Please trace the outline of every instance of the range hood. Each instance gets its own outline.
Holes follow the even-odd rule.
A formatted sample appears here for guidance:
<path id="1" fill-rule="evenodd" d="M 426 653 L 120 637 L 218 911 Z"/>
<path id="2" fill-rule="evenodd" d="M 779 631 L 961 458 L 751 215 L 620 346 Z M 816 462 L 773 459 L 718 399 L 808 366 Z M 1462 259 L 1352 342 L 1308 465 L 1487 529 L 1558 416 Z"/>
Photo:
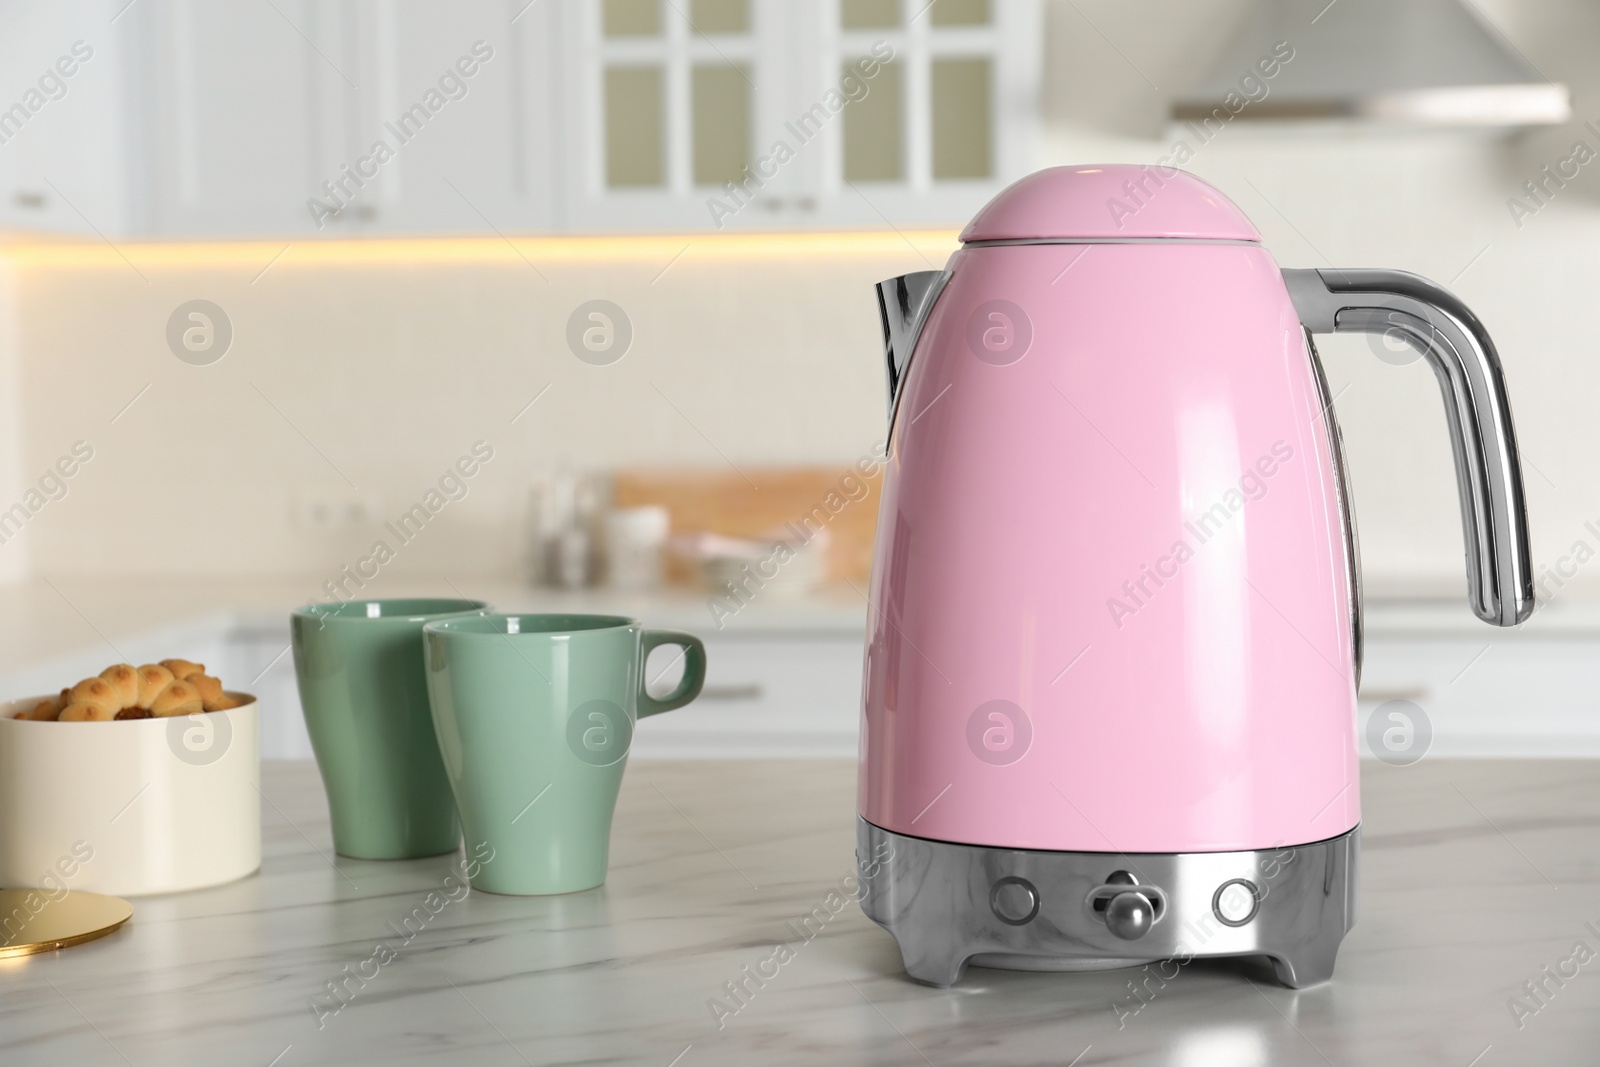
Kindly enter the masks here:
<path id="1" fill-rule="evenodd" d="M 1355 121 L 1414 127 L 1482 127 L 1554 124 L 1566 121 L 1571 112 L 1567 87 L 1547 81 L 1491 26 L 1459 0 L 1259 0 L 1238 26 L 1217 65 L 1196 90 L 1173 103 L 1172 118 L 1179 121 Z M 1273 63 L 1275 50 L 1284 55 L 1283 41 L 1293 53 L 1287 62 Z"/>

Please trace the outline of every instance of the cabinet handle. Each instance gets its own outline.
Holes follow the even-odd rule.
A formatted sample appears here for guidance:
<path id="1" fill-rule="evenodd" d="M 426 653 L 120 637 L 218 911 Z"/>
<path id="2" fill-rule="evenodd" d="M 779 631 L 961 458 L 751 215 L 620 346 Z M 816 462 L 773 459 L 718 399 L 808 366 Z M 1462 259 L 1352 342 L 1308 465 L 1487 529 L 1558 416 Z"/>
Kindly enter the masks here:
<path id="1" fill-rule="evenodd" d="M 701 691 L 697 700 L 701 701 L 712 700 L 731 701 L 760 699 L 764 694 L 764 688 L 759 682 L 741 685 L 707 685 Z"/>
<path id="2" fill-rule="evenodd" d="M 1411 688 L 1362 690 L 1358 692 L 1358 700 L 1372 702 L 1384 702 L 1394 700 L 1420 700 L 1428 697 L 1428 690 L 1420 687 Z"/>

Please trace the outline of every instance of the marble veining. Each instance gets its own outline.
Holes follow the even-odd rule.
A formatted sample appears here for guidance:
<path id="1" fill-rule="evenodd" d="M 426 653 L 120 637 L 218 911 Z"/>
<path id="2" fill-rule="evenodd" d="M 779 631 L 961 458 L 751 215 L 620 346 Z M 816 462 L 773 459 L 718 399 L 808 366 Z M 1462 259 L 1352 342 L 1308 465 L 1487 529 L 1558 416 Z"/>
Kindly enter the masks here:
<path id="1" fill-rule="evenodd" d="M 1573 963 L 1576 944 L 1600 951 L 1600 762 L 1423 762 L 1407 768 L 1364 765 L 1360 905 L 1331 983 L 1297 991 L 1280 988 L 1259 960 L 1192 961 L 1168 979 L 1141 969 L 1035 974 L 971 967 L 960 985 L 944 991 L 908 981 L 895 945 L 840 888 L 855 868 L 854 766 L 846 762 L 635 762 L 618 806 L 610 879 L 601 889 L 554 899 L 472 894 L 446 904 L 406 940 L 403 918 L 445 882 L 453 857 L 389 863 L 334 858 L 320 783 L 309 763 L 265 766 L 264 863 L 259 875 L 211 890 L 136 900 L 134 920 L 112 937 L 50 955 L 0 962 L 0 1065 L 25 1065 L 408 1064 L 936 1064 L 1171 1064 L 1179 1067 L 1389 1063 L 1457 1065 L 1594 1062 L 1600 1042 L 1600 961 Z M 394 958 L 321 1016 L 312 1004 L 386 940 Z"/>

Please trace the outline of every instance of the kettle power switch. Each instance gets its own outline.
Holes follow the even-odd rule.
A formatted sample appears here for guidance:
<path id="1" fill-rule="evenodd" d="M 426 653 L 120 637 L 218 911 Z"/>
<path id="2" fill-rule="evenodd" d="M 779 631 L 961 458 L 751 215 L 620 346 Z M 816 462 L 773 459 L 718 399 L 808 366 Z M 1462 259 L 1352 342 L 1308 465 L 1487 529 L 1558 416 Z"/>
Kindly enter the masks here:
<path id="1" fill-rule="evenodd" d="M 1137 940 L 1147 933 L 1155 921 L 1155 908 L 1149 897 L 1139 891 L 1129 890 L 1117 894 L 1107 903 L 1104 916 L 1107 927 L 1113 935 L 1123 940 Z"/>
<path id="2" fill-rule="evenodd" d="M 1255 884 L 1245 879 L 1234 879 L 1220 885 L 1213 897 L 1213 911 L 1218 920 L 1230 927 L 1240 927 L 1250 922 L 1258 912 L 1261 899 L 1261 891 Z"/>
<path id="3" fill-rule="evenodd" d="M 991 908 L 996 917 L 1008 925 L 1021 926 L 1031 922 L 1038 914 L 1040 907 L 1039 894 L 1033 885 L 1025 879 L 1013 876 L 1008 876 L 997 881 L 992 888 L 990 898 Z"/>
<path id="4" fill-rule="evenodd" d="M 1111 933 L 1119 939 L 1129 941 L 1142 939 L 1167 911 L 1167 899 L 1164 891 L 1152 885 L 1141 884 L 1138 878 L 1128 871 L 1119 870 L 1110 874 L 1103 883 L 1091 889 L 1085 901 L 1086 907 L 1093 916 L 1103 922 Z"/>

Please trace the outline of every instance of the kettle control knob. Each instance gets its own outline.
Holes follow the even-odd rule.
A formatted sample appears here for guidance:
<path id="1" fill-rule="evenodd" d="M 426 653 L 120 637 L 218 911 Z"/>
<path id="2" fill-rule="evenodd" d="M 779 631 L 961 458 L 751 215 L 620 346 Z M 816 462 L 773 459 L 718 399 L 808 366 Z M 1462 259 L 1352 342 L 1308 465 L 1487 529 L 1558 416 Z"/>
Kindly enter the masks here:
<path id="1" fill-rule="evenodd" d="M 1142 893 L 1131 890 L 1118 893 L 1105 906 L 1104 918 L 1108 929 L 1117 937 L 1124 940 L 1136 940 L 1142 938 L 1150 929 L 1154 921 L 1155 911 L 1150 899 Z"/>
<path id="2" fill-rule="evenodd" d="M 997 918 L 1008 925 L 1021 926 L 1030 922 L 1038 915 L 1040 908 L 1039 893 L 1032 883 L 1023 878 L 1011 876 L 1000 879 L 993 887 L 990 896 L 991 909 Z"/>
<path id="3" fill-rule="evenodd" d="M 1240 927 L 1249 923 L 1258 913 L 1264 893 L 1254 882 L 1243 878 L 1236 878 L 1223 883 L 1213 894 L 1213 911 L 1217 919 L 1229 927 Z"/>

